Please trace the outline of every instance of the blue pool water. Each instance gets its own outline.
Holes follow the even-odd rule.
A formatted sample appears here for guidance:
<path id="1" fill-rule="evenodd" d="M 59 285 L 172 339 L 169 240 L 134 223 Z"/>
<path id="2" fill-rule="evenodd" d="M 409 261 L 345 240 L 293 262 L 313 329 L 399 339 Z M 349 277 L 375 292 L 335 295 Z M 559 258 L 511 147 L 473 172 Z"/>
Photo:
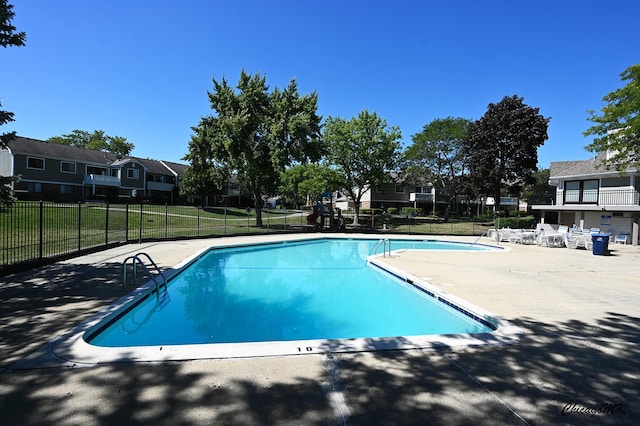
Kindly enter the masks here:
<path id="1" fill-rule="evenodd" d="M 162 288 L 159 295 L 152 294 L 88 339 L 92 345 L 114 347 L 225 343 L 407 336 L 437 334 L 481 333 L 493 331 L 489 327 L 431 297 L 411 284 L 367 263 L 367 257 L 377 241 L 361 239 L 320 239 L 301 242 L 289 242 L 237 247 L 211 249 L 190 264 L 168 283 L 166 294 Z M 455 250 L 487 250 L 482 246 L 432 241 L 391 240 L 392 249 Z"/>

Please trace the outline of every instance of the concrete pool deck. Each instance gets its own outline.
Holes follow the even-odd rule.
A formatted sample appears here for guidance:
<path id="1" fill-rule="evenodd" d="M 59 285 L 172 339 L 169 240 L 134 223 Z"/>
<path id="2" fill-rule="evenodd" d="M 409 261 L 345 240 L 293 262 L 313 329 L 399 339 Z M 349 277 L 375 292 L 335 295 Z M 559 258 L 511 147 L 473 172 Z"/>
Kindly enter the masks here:
<path id="1" fill-rule="evenodd" d="M 384 261 L 511 322 L 523 330 L 522 338 L 512 345 L 432 350 L 415 350 L 133 364 L 112 364 L 81 368 L 43 362 L 45 344 L 127 293 L 121 286 L 121 263 L 127 256 L 144 250 L 164 269 L 172 267 L 204 247 L 220 244 L 282 239 L 286 237 L 275 235 L 263 237 L 240 237 L 128 245 L 0 278 L 1 313 L 0 334 L 0 402 L 3 424 L 106 424 L 120 422 L 127 424 L 355 424 L 640 424 L 640 246 L 611 245 L 612 256 L 595 256 L 586 251 L 502 243 L 510 249 L 504 253 L 436 252 L 403 252 Z M 476 238 L 432 237 L 471 242 Z"/>

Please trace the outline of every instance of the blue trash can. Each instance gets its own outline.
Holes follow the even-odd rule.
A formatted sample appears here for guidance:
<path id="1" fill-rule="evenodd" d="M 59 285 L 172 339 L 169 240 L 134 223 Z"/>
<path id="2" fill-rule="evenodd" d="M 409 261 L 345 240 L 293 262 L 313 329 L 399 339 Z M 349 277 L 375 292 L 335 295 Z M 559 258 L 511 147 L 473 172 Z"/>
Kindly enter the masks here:
<path id="1" fill-rule="evenodd" d="M 608 255 L 609 253 L 608 249 L 609 235 L 607 234 L 592 234 L 593 250 L 592 248 L 593 255 Z"/>

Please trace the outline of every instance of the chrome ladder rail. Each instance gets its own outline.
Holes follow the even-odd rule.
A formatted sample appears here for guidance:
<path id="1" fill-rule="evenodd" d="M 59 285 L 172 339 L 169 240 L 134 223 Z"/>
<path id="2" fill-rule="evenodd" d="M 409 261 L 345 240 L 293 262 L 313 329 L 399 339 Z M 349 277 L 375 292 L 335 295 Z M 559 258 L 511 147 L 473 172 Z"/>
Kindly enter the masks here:
<path id="1" fill-rule="evenodd" d="M 481 234 L 471 245 L 472 246 L 474 246 L 482 237 L 487 236 L 488 236 L 488 232 L 485 232 Z"/>
<path id="2" fill-rule="evenodd" d="M 127 264 L 130 259 L 132 261 L 133 271 L 133 281 L 136 282 L 137 276 L 137 262 L 141 265 L 147 274 L 153 281 L 155 285 L 156 293 L 158 293 L 160 287 L 163 283 L 166 291 L 167 287 L 167 280 L 165 276 L 150 256 L 144 252 L 140 252 L 135 255 L 127 257 L 123 262 L 123 288 L 125 288 L 127 283 Z M 144 256 L 154 268 L 156 274 L 152 274 L 148 267 L 140 256 Z M 158 285 L 157 277 L 162 278 L 162 283 Z"/>
<path id="3" fill-rule="evenodd" d="M 370 256 L 381 246 L 383 246 L 383 257 L 386 257 L 387 251 L 387 243 L 388 245 L 388 249 L 389 257 L 391 257 L 390 253 L 391 251 L 391 244 L 390 240 L 385 238 L 386 239 L 379 239 L 375 245 L 372 248 L 369 253 L 369 257 Z"/>

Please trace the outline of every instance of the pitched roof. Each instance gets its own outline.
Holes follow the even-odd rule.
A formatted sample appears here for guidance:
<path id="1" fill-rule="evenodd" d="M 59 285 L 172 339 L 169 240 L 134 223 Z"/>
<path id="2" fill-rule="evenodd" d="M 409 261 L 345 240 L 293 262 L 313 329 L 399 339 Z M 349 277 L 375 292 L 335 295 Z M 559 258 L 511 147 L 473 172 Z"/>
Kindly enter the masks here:
<path id="1" fill-rule="evenodd" d="M 113 162 L 116 158 L 116 154 L 64 145 L 29 138 L 17 137 L 13 140 L 9 141 L 7 145 L 11 151 L 16 154 L 27 155 L 40 156 L 49 158 L 74 160 L 88 163 L 109 164 Z"/>
<path id="2" fill-rule="evenodd" d="M 618 172 L 612 168 L 604 165 L 603 161 L 606 159 L 606 153 L 602 152 L 587 160 L 573 161 L 566 161 L 550 162 L 550 179 L 564 178 L 569 177 L 586 176 L 607 175 L 618 174 Z M 629 172 L 633 172 L 633 170 L 629 170 Z"/>
<path id="3" fill-rule="evenodd" d="M 146 168 L 148 172 L 156 174 L 174 174 L 183 175 L 187 165 L 173 162 L 153 160 L 106 152 L 81 148 L 48 142 L 30 138 L 21 137 L 17 137 L 7 144 L 10 150 L 16 154 L 38 156 L 50 158 L 69 160 L 93 164 L 110 165 L 117 165 L 131 161 L 136 161 L 142 164 Z"/>
<path id="4" fill-rule="evenodd" d="M 166 167 L 177 174 L 179 176 L 183 176 L 188 165 L 169 161 L 161 160 L 160 162 Z"/>

